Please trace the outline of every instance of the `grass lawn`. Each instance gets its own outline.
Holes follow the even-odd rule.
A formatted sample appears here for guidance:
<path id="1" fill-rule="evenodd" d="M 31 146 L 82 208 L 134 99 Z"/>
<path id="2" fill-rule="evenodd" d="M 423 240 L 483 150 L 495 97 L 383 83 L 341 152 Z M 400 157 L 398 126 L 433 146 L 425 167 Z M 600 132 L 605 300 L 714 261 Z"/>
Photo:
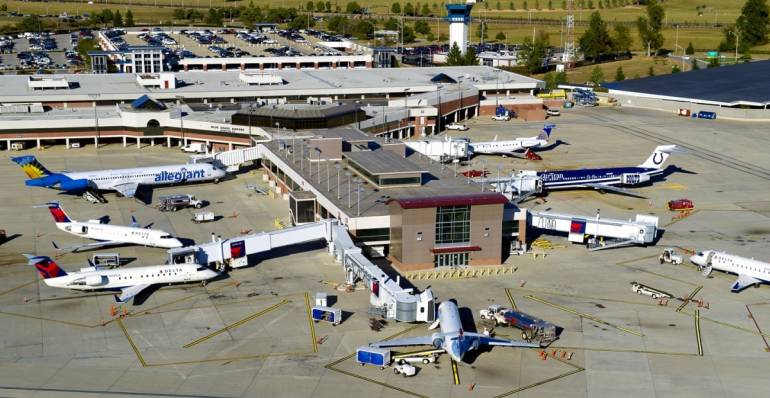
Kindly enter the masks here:
<path id="1" fill-rule="evenodd" d="M 668 59 L 647 57 L 634 57 L 634 59 L 601 64 L 599 66 L 603 73 L 605 81 L 611 82 L 615 80 L 616 71 L 618 67 L 622 67 L 626 79 L 630 79 L 649 76 L 649 68 L 652 67 L 655 75 L 670 74 L 674 63 L 674 62 Z M 588 81 L 593 70 L 596 66 L 590 65 L 573 69 L 567 72 L 568 80 L 572 83 L 584 83 Z M 690 64 L 685 64 L 685 70 L 690 70 Z M 543 74 L 533 76 L 542 79 Z M 676 63 L 681 69 L 682 63 Z"/>

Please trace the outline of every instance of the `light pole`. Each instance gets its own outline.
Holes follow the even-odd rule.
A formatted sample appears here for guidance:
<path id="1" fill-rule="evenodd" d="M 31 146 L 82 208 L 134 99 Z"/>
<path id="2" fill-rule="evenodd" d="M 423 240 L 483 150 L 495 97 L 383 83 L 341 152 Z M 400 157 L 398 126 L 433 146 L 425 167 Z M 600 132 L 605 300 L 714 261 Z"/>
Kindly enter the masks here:
<path id="1" fill-rule="evenodd" d="M 177 95 L 176 98 L 177 99 L 180 113 L 180 126 L 181 142 L 182 146 L 186 145 L 184 133 L 183 122 L 184 111 L 181 105 L 184 103 L 184 99 L 182 95 Z"/>
<path id="2" fill-rule="evenodd" d="M 486 161 L 484 160 L 480 160 L 481 165 L 482 163 L 482 168 L 481 172 L 482 176 L 481 181 L 481 190 L 483 193 L 484 189 L 485 175 L 486 164 Z"/>
<path id="3" fill-rule="evenodd" d="M 335 167 L 337 170 L 337 199 L 338 201 L 341 197 L 340 192 L 340 173 L 342 168 L 341 164 L 337 163 L 335 163 Z"/>
<path id="4" fill-rule="evenodd" d="M 317 153 L 317 181 L 320 185 L 321 172 L 320 174 L 321 155 L 322 151 L 318 148 L 315 148 L 315 152 Z"/>
<path id="5" fill-rule="evenodd" d="M 97 108 L 97 101 L 101 94 L 95 93 L 93 94 L 89 94 L 89 97 L 93 99 L 94 116 L 95 124 L 95 135 L 96 133 L 95 149 L 98 149 L 99 145 L 99 139 L 100 137 L 99 126 Z"/>
<path id="6" fill-rule="evenodd" d="M 360 196 L 361 190 L 360 186 L 362 182 L 361 178 L 356 178 L 355 181 L 356 185 L 357 201 L 357 216 L 360 216 Z"/>
<path id="7" fill-rule="evenodd" d="M 326 170 L 327 186 L 327 192 L 330 192 L 330 175 L 329 162 L 327 159 L 325 162 L 326 166 Z"/>
<path id="8" fill-rule="evenodd" d="M 350 172 L 346 172 L 345 174 L 347 178 L 348 192 L 348 207 L 349 209 L 352 205 L 351 204 L 351 179 L 352 173 Z"/>

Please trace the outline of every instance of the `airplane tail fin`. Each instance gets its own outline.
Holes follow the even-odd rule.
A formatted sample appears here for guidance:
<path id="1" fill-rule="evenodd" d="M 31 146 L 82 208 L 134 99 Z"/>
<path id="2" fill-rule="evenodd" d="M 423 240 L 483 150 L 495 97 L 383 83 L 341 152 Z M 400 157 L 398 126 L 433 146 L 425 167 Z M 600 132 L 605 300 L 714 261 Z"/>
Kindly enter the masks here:
<path id="1" fill-rule="evenodd" d="M 137 221 L 135 217 L 135 216 L 132 215 L 131 218 L 131 226 L 137 228 L 141 227 L 140 226 L 140 225 Z"/>
<path id="2" fill-rule="evenodd" d="M 25 155 L 27 156 L 12 157 L 11 160 L 19 165 L 27 176 L 31 179 L 41 178 L 53 174 L 48 170 L 37 160 L 35 156 L 29 155 Z"/>
<path id="3" fill-rule="evenodd" d="M 543 127 L 543 128 L 539 134 L 536 138 L 540 140 L 543 140 L 548 141 L 550 137 L 552 130 L 556 126 L 552 124 L 548 124 Z"/>
<path id="4" fill-rule="evenodd" d="M 56 264 L 50 257 L 44 256 L 39 256 L 27 254 L 23 254 L 28 258 L 28 264 L 32 265 L 36 268 L 43 279 L 55 278 L 68 275 L 67 273 Z"/>
<path id="5" fill-rule="evenodd" d="M 674 153 L 684 153 L 684 151 L 680 149 L 675 145 L 662 145 L 657 147 L 656 147 L 652 154 L 648 157 L 646 161 L 638 167 L 660 169 L 670 155 Z"/>
<path id="6" fill-rule="evenodd" d="M 56 223 L 67 223 L 72 222 L 72 218 L 71 220 L 66 213 L 60 205 L 58 201 L 47 202 L 46 205 L 48 208 Z"/>

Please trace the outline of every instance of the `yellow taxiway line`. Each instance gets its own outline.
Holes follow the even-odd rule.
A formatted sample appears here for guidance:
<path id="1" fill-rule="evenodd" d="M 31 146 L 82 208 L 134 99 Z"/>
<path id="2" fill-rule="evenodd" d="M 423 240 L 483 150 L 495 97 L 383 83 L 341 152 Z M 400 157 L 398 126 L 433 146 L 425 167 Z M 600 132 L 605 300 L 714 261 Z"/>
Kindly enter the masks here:
<path id="1" fill-rule="evenodd" d="M 117 323 L 121 329 L 140 363 L 144 367 L 148 366 L 140 351 L 134 342 L 124 324 L 121 318 L 118 318 Z"/>
<path id="2" fill-rule="evenodd" d="M 517 307 L 514 299 L 512 295 L 511 290 L 510 288 L 505 288 L 505 291 L 508 299 L 511 306 L 511 309 L 516 310 L 517 310 Z"/>
<path id="3" fill-rule="evenodd" d="M 698 356 L 703 356 L 703 349 L 701 336 L 700 323 L 700 315 L 699 310 L 696 309 L 694 314 L 695 330 L 696 339 Z"/>
<path id="4" fill-rule="evenodd" d="M 307 316 L 312 343 L 312 348 L 314 353 L 318 353 L 318 342 L 316 336 L 314 324 L 312 317 L 312 310 L 310 298 L 310 294 L 306 292 L 305 295 L 305 300 Z"/>
<path id="5" fill-rule="evenodd" d="M 680 312 L 694 297 L 703 287 L 702 285 L 698 285 L 691 293 L 676 310 L 676 312 Z"/>
<path id="6" fill-rule="evenodd" d="M 257 318 L 282 306 L 288 303 L 290 301 L 285 299 L 273 305 L 249 316 L 224 327 L 209 334 L 193 341 L 183 346 L 185 348 L 189 348 L 196 345 L 208 340 L 218 335 L 223 333 L 234 329 L 250 321 Z"/>
<path id="7" fill-rule="evenodd" d="M 459 385 L 460 383 L 459 371 L 458 366 L 455 360 L 451 360 L 451 365 L 453 376 L 453 381 L 455 385 Z"/>
<path id="8" fill-rule="evenodd" d="M 641 337 L 643 335 L 641 333 L 610 323 L 594 316 L 590 314 L 580 312 L 574 309 L 563 306 L 546 300 L 532 295 L 528 295 L 524 297 L 543 304 L 544 304 L 563 311 L 567 312 L 603 325 L 611 327 L 620 331 Z"/>

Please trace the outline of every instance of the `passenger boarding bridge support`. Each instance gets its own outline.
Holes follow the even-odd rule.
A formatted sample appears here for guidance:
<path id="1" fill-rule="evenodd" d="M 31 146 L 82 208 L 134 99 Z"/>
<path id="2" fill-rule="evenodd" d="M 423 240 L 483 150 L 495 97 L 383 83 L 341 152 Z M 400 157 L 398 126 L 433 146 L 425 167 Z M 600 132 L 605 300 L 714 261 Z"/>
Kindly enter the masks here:
<path id="1" fill-rule="evenodd" d="M 213 238 L 211 242 L 169 250 L 169 263 L 192 262 L 207 266 L 239 268 L 250 265 L 248 260 L 249 256 L 268 252 L 273 249 L 310 242 L 324 240 L 328 243 L 329 251 L 343 266 L 347 283 L 363 282 L 370 291 L 370 305 L 381 311 L 386 318 L 404 322 L 432 322 L 435 318 L 435 301 L 430 288 L 419 294 L 410 289 L 403 289 L 400 285 L 400 276 L 393 280 L 363 255 L 361 249 L 354 244 L 345 227 L 336 220 L 322 220 L 316 222 L 285 229 L 248 235 L 227 239 Z"/>

